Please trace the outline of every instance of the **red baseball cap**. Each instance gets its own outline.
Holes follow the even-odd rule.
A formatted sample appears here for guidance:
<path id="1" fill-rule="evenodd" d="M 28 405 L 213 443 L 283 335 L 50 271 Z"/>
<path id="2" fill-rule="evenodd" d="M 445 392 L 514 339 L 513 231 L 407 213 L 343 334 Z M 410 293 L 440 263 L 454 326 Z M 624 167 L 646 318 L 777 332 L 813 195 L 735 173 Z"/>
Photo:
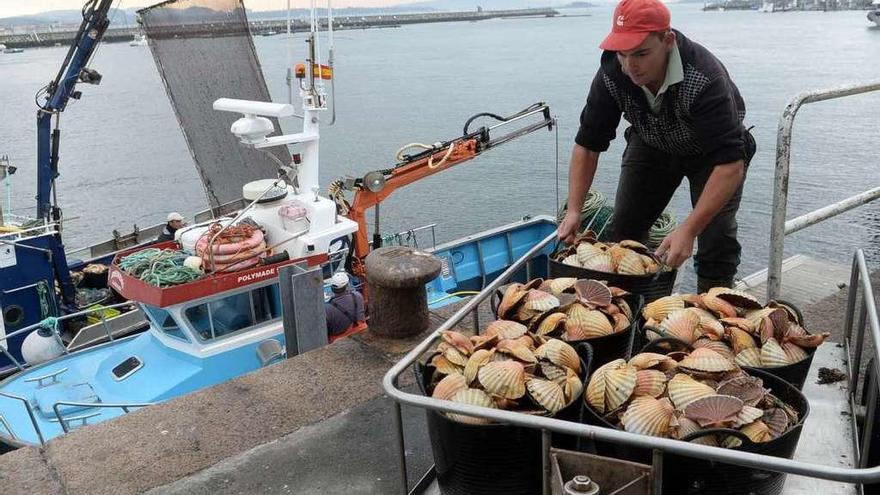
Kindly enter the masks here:
<path id="1" fill-rule="evenodd" d="M 663 2 L 659 0 L 623 0 L 615 7 L 612 26 L 612 31 L 599 46 L 604 50 L 615 51 L 624 51 L 631 50 L 639 46 L 647 37 L 650 33 L 666 31 L 670 28 L 671 17 L 670 12 Z"/>

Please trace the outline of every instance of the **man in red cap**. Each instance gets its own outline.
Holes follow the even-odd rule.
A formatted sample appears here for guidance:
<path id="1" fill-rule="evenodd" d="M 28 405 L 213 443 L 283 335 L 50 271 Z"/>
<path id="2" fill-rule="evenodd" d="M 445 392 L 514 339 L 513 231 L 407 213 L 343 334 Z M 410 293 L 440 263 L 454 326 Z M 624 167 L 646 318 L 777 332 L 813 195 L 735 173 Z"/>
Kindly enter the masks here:
<path id="1" fill-rule="evenodd" d="M 625 132 L 627 144 L 623 157 L 611 228 L 612 239 L 644 240 L 650 228 L 665 208 L 683 179 L 688 178 L 693 211 L 662 243 L 655 253 L 675 268 L 691 256 L 695 239 L 699 245 L 695 260 L 699 291 L 703 292 L 714 286 L 731 286 L 739 263 L 741 247 L 737 240 L 736 212 L 739 206 L 746 168 L 755 151 L 755 142 L 743 124 L 745 104 L 722 63 L 705 48 L 670 27 L 670 12 L 660 0 L 623 0 L 615 8 L 611 32 L 600 45 L 604 52 L 580 118 L 580 126 L 571 155 L 567 212 L 559 227 L 559 238 L 571 242 L 579 227 L 581 206 L 593 180 L 600 153 L 607 150 L 614 137 L 622 114 L 630 125 Z"/>

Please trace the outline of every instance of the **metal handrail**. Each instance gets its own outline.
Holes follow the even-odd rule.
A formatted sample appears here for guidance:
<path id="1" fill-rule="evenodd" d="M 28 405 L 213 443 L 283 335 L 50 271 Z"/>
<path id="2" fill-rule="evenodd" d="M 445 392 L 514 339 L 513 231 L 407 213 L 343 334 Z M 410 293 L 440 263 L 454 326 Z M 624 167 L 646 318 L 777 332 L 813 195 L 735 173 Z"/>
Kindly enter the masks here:
<path id="1" fill-rule="evenodd" d="M 771 222 L 769 256 L 767 278 L 767 299 L 772 300 L 779 296 L 781 288 L 782 266 L 785 236 L 872 201 L 880 198 L 880 186 L 800 216 L 786 222 L 790 165 L 792 130 L 795 118 L 800 108 L 806 104 L 876 91 L 880 89 L 880 81 L 866 85 L 850 85 L 814 91 L 803 92 L 790 101 L 779 120 L 777 139 L 773 205 Z"/>
<path id="2" fill-rule="evenodd" d="M 82 419 L 79 417 L 65 420 L 59 410 L 59 406 L 69 406 L 89 408 L 121 408 L 126 414 L 130 412 L 128 408 L 135 408 L 148 407 L 156 403 L 100 403 L 65 401 L 57 401 L 52 406 L 56 417 L 65 434 L 69 432 L 69 428 L 65 422 L 71 420 Z M 93 415 L 87 417 L 93 417 Z"/>
<path id="3" fill-rule="evenodd" d="M 0 392 L 0 397 L 4 397 L 16 400 L 21 401 L 24 405 L 38 438 L 41 445 L 45 445 L 45 440 L 40 429 L 32 408 L 30 404 L 26 398 L 4 392 Z"/>
<path id="4" fill-rule="evenodd" d="M 452 328 L 504 283 L 531 258 L 557 237 L 555 232 L 534 247 L 467 303 L 391 368 L 383 378 L 383 390 L 393 401 L 393 419 L 397 437 L 399 470 L 401 474 L 400 494 L 407 494 L 406 461 L 403 443 L 401 403 L 427 409 L 479 417 L 502 423 L 537 429 L 542 432 L 542 446 L 545 471 L 549 465 L 550 431 L 646 449 L 656 449 L 664 452 L 759 469 L 853 483 L 868 483 L 880 481 L 880 466 L 871 467 L 848 468 L 805 462 L 759 454 L 636 434 L 619 430 L 502 410 L 490 409 L 427 397 L 406 392 L 397 386 L 401 374 L 418 360 L 421 355 L 430 348 L 441 332 Z M 863 303 L 870 327 L 871 337 L 875 343 L 880 341 L 880 324 L 873 298 L 864 298 Z M 872 294 L 863 255 L 858 250 L 856 257 L 861 276 L 861 287 L 866 294 Z M 873 351 L 876 361 L 880 364 L 880 349 L 875 344 Z M 545 494 L 549 493 L 549 477 L 545 475 Z M 857 290 L 852 285 L 850 291 Z"/>

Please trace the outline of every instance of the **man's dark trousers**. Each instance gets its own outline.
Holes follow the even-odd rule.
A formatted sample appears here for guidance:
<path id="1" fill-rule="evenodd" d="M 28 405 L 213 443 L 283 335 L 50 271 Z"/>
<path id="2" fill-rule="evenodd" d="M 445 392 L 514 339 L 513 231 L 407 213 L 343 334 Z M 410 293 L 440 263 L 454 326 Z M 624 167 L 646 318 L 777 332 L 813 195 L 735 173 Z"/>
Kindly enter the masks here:
<path id="1" fill-rule="evenodd" d="M 614 240 L 631 239 L 644 241 L 650 228 L 666 207 L 683 179 L 687 177 L 690 187 L 691 202 L 694 207 L 713 169 L 702 157 L 685 157 L 670 155 L 649 146 L 630 128 L 626 132 L 627 146 L 623 155 L 612 223 L 612 236 Z M 698 291 L 703 292 L 714 286 L 731 286 L 740 261 L 741 247 L 737 239 L 737 228 L 736 213 L 739 207 L 746 174 L 734 194 L 707 226 L 697 239 L 698 249 L 694 259 L 695 268 L 698 276 Z M 746 132 L 747 152 L 746 168 L 756 149 L 754 139 Z"/>

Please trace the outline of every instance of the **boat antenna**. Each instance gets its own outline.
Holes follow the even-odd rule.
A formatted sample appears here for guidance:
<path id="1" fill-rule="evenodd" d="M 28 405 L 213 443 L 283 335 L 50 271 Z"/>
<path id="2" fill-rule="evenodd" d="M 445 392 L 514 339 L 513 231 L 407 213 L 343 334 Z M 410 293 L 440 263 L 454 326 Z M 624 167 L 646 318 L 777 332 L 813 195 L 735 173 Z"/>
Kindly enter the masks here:
<path id="1" fill-rule="evenodd" d="M 333 33 L 333 21 L 332 0 L 327 0 L 328 18 L 328 66 L 331 74 L 334 74 L 334 51 L 335 47 Z M 330 126 L 334 125 L 336 121 L 336 104 L 335 81 L 335 75 L 332 75 L 330 81 L 331 115 L 330 122 L 326 125 Z"/>

